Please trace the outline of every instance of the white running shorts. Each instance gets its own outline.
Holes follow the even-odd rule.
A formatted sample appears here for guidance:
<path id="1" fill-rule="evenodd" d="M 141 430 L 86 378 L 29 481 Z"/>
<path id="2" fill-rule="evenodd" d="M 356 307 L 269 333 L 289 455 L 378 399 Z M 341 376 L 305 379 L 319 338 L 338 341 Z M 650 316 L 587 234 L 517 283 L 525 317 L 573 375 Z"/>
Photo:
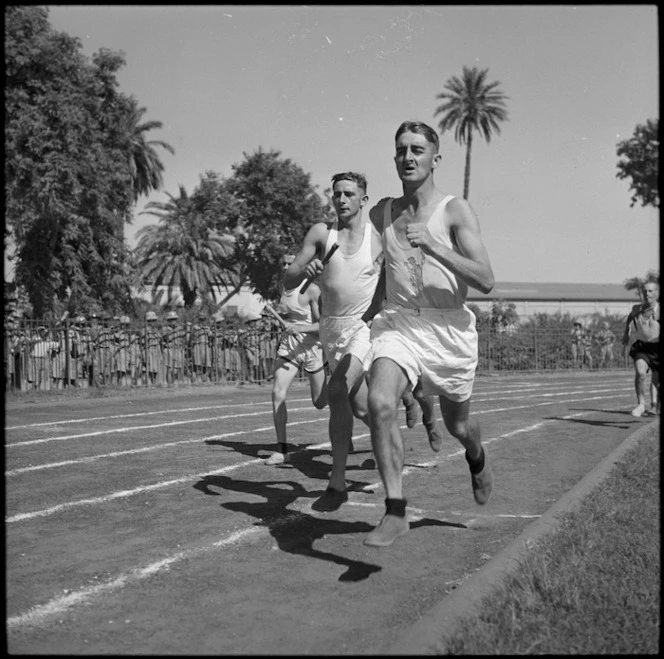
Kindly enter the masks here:
<path id="1" fill-rule="evenodd" d="M 475 315 L 465 306 L 459 309 L 428 309 L 416 310 L 404 308 L 386 308 L 374 318 L 371 329 L 371 349 L 363 363 L 365 371 L 369 371 L 372 362 L 379 358 L 389 358 L 403 368 L 413 388 L 421 380 L 424 395 L 443 395 L 454 402 L 463 402 L 471 397 L 478 357 L 478 340 Z"/>
<path id="2" fill-rule="evenodd" d="M 314 373 L 320 371 L 324 366 L 324 361 L 322 347 L 318 337 L 310 333 L 303 334 L 303 338 L 299 338 L 291 334 L 284 333 L 281 338 L 277 351 L 277 357 L 294 364 L 299 367 L 301 365 L 306 373 Z"/>
<path id="3" fill-rule="evenodd" d="M 345 355 L 350 354 L 356 357 L 362 363 L 371 346 L 369 326 L 358 316 L 327 317 L 322 315 L 319 322 L 319 333 L 324 352 L 327 359 L 329 367 L 332 373 Z"/>

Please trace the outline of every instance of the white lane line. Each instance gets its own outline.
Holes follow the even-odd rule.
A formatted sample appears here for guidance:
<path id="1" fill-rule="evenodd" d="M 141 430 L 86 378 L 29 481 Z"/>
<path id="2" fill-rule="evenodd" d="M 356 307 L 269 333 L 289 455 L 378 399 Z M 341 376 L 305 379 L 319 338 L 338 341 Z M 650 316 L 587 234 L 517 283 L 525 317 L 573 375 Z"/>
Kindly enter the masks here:
<path id="1" fill-rule="evenodd" d="M 119 457 L 155 451 L 174 446 L 203 442 L 255 433 L 274 431 L 274 425 L 263 427 L 253 428 L 246 430 L 229 432 L 224 434 L 193 438 L 138 448 L 86 457 L 53 463 L 48 463 L 13 469 L 5 472 L 6 477 L 18 475 L 24 473 L 65 466 L 91 463 L 102 459 Z M 317 423 L 326 420 L 324 416 L 313 419 L 288 423 L 288 427 L 310 423 Z M 295 409 L 291 411 L 299 411 Z"/>
<path id="2" fill-rule="evenodd" d="M 603 395 L 593 397 L 577 398 L 566 400 L 547 401 L 540 403 L 530 403 L 525 405 L 500 408 L 496 408 L 485 410 L 472 410 L 471 414 L 483 414 L 520 409 L 571 403 L 598 400 L 604 400 L 612 398 L 619 398 L 626 397 L 628 394 L 617 394 L 610 396 Z M 625 387 L 624 391 L 632 392 L 633 388 Z"/>
<path id="3" fill-rule="evenodd" d="M 271 405 L 271 400 L 250 403 L 234 404 L 224 404 L 183 408 L 175 408 L 136 413 L 122 414 L 103 416 L 61 420 L 6 427 L 7 430 L 25 429 L 43 427 L 50 427 L 67 424 L 85 423 L 86 422 L 131 418 L 164 414 L 175 414 L 189 412 L 196 412 L 214 409 L 226 409 L 230 406 L 237 407 L 254 407 L 258 404 Z M 295 399 L 289 402 L 305 402 L 310 399 L 304 398 L 302 399 Z"/>
<path id="4" fill-rule="evenodd" d="M 98 431 L 73 435 L 47 437 L 35 440 L 28 440 L 11 443 L 6 445 L 6 448 L 40 444 L 48 442 L 93 437 L 97 437 L 102 435 L 124 433 L 142 430 L 149 430 L 170 427 L 187 424 L 201 423 L 229 419 L 233 419 L 257 416 L 268 414 L 272 414 L 272 409 L 257 412 L 236 414 L 228 414 L 220 416 L 174 421 L 158 424 L 107 429 Z M 297 408 L 291 411 L 298 411 L 307 410 L 310 408 Z"/>
<path id="5" fill-rule="evenodd" d="M 564 391 L 556 392 L 538 392 L 533 394 L 520 396 L 525 399 L 564 396 L 574 393 L 568 389 Z M 632 390 L 634 387 L 624 386 L 618 386 L 617 384 L 603 389 L 596 389 L 588 390 L 584 388 L 581 388 L 580 393 L 586 394 L 591 393 L 603 393 L 601 392 L 623 391 Z M 508 396 L 492 394 L 488 400 L 499 400 L 509 398 L 514 398 L 514 396 Z M 478 400 L 484 403 L 485 399 L 473 396 L 472 401 L 474 402 Z M 499 392 L 502 393 L 509 393 L 507 392 Z"/>
<path id="6" fill-rule="evenodd" d="M 454 516 L 465 517 L 470 517 L 471 521 L 476 518 L 480 517 L 489 519 L 498 518 L 533 519 L 541 517 L 539 514 L 508 514 L 502 513 L 484 514 L 472 513 L 468 511 L 436 510 L 426 510 L 410 506 L 408 506 L 408 516 L 409 520 L 420 520 L 426 515 L 434 515 L 437 517 Z M 345 505 L 359 507 L 384 509 L 384 502 L 362 502 L 349 499 Z M 304 506 L 301 510 L 305 510 Z"/>
<path id="7" fill-rule="evenodd" d="M 423 468 L 428 468 L 433 466 L 442 461 L 444 462 L 456 457 L 462 456 L 465 452 L 465 448 L 461 448 L 453 452 L 443 456 L 438 456 L 434 459 L 430 461 L 403 466 L 402 476 L 418 471 Z M 548 419 L 528 426 L 510 431 L 498 436 L 486 439 L 482 438 L 482 444 L 484 445 L 520 434 L 534 431 L 544 426 L 557 422 L 560 419 Z M 361 487 L 361 491 L 371 492 L 375 493 L 379 489 L 383 487 L 381 480 Z M 563 416 L 561 419 L 568 419 L 598 413 L 594 410 L 590 410 Z"/>
<path id="8" fill-rule="evenodd" d="M 268 533 L 267 527 L 250 527 L 236 532 L 227 537 L 208 545 L 201 546 L 174 554 L 166 558 L 143 567 L 134 569 L 106 582 L 72 592 L 62 596 L 56 597 L 41 605 L 34 606 L 25 613 L 7 618 L 7 626 L 9 630 L 21 627 L 41 625 L 54 615 L 61 614 L 74 607 L 88 602 L 95 597 L 104 594 L 117 590 L 133 583 L 142 581 L 168 569 L 177 563 L 194 558 L 216 549 L 222 549 L 246 540 L 251 536 Z"/>

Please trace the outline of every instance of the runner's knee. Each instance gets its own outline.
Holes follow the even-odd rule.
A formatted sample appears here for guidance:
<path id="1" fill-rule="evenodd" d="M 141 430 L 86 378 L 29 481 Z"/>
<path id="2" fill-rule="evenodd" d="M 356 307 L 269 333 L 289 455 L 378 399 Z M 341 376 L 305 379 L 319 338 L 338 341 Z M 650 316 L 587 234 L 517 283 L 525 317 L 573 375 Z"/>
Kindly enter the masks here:
<path id="1" fill-rule="evenodd" d="M 370 388 L 368 395 L 368 411 L 371 419 L 380 425 L 388 424 L 392 422 L 396 415 L 396 410 L 393 401 L 385 395 L 382 391 Z"/>

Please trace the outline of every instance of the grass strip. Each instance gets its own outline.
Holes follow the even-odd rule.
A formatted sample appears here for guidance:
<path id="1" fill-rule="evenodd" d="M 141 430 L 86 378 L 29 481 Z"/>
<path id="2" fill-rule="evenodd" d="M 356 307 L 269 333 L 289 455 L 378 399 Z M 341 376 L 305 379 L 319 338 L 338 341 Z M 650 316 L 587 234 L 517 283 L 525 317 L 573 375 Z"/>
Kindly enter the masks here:
<path id="1" fill-rule="evenodd" d="M 436 649 L 435 654 L 509 655 L 522 654 L 659 654 L 661 579 L 660 537 L 660 434 L 656 431 L 647 434 L 591 493 L 571 512 L 561 516 L 555 530 L 540 539 L 495 592 L 483 601 L 478 616 L 463 620 Z"/>

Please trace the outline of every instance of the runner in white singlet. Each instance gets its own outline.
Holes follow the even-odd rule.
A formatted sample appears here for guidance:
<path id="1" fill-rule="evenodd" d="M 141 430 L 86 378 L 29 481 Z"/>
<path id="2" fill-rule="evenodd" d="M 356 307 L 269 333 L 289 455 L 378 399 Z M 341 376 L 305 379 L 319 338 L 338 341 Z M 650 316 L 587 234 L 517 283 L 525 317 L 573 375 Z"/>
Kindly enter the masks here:
<path id="1" fill-rule="evenodd" d="M 477 337 L 474 315 L 465 304 L 468 285 L 486 293 L 494 286 L 493 272 L 480 233 L 478 220 L 467 201 L 443 193 L 434 186 L 433 173 L 441 158 L 436 131 L 422 122 L 403 122 L 395 136 L 395 165 L 402 184 L 403 194 L 399 199 L 383 199 L 371 210 L 370 218 L 382 234 L 386 276 L 386 306 L 372 321 L 372 348 L 365 360 L 365 367 L 369 372 L 369 403 L 372 445 L 386 494 L 386 511 L 380 523 L 364 540 L 368 546 L 387 546 L 409 529 L 402 490 L 403 442 L 396 420 L 398 404 L 404 390 L 421 380 L 425 394 L 438 394 L 445 427 L 464 446 L 471 473 L 471 482 L 475 499 L 480 505 L 488 502 L 494 479 L 487 455 L 481 444 L 479 424 L 469 417 L 470 399 L 477 360 Z"/>
<path id="2" fill-rule="evenodd" d="M 299 287 L 283 291 L 277 310 L 281 318 L 287 323 L 280 340 L 274 367 L 272 395 L 273 418 L 277 439 L 277 450 L 267 458 L 264 464 L 275 465 L 291 462 L 288 448 L 286 427 L 288 418 L 286 402 L 288 391 L 301 365 L 309 380 L 312 402 L 317 409 L 323 409 L 327 403 L 327 377 L 325 371 L 322 347 L 318 336 L 320 312 L 319 306 L 320 290 L 316 284 L 312 284 L 305 293 L 301 294 Z M 292 262 L 294 257 L 289 255 L 285 259 L 285 268 Z"/>
<path id="3" fill-rule="evenodd" d="M 291 289 L 301 285 L 305 278 L 318 281 L 321 291 L 320 337 L 331 374 L 328 386 L 328 401 L 330 409 L 329 434 L 332 447 L 332 467 L 328 487 L 321 497 L 312 504 L 312 509 L 327 512 L 338 509 L 347 499 L 345 473 L 347 457 L 351 443 L 354 416 L 367 424 L 367 388 L 361 363 L 370 347 L 370 332 L 366 323 L 379 308 L 373 302 L 382 262 L 382 248 L 379 234 L 362 214 L 362 210 L 368 199 L 366 192 L 366 179 L 362 174 L 347 172 L 333 176 L 333 202 L 337 216 L 334 222 L 319 222 L 312 226 L 305 237 L 301 249 L 285 274 L 285 285 Z M 335 241 L 339 247 L 325 267 L 321 262 L 324 256 Z"/>

